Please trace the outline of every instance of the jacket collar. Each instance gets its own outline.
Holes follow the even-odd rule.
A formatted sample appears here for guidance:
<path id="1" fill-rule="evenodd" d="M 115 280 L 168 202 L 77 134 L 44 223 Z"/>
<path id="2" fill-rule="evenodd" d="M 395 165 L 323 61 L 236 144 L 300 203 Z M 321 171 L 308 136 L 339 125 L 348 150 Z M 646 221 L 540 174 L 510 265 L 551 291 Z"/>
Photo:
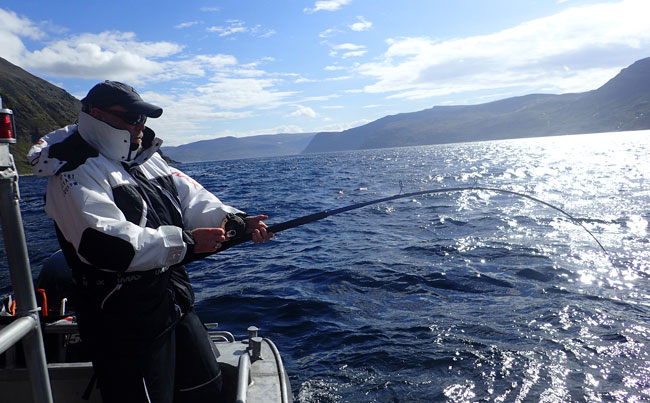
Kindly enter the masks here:
<path id="1" fill-rule="evenodd" d="M 81 137 L 101 154 L 109 159 L 121 162 L 140 164 L 148 159 L 159 149 L 162 144 L 162 140 L 155 137 L 155 132 L 146 126 L 144 130 L 143 146 L 138 150 L 130 151 L 130 135 L 129 131 L 115 128 L 108 124 L 95 118 L 84 112 L 80 112 L 78 125 L 77 129 Z"/>

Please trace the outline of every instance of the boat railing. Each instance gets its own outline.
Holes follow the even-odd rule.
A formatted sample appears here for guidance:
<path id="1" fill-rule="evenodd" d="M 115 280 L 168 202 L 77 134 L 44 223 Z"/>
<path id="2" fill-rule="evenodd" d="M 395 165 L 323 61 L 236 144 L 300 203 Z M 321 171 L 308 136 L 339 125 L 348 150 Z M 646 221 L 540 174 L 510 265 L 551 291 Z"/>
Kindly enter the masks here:
<path id="1" fill-rule="evenodd" d="M 18 185 L 18 176 L 13 158 L 9 146 L 17 141 L 13 113 L 10 109 L 4 109 L 0 97 L 0 220 L 10 272 L 12 285 L 16 303 L 16 319 L 0 330 L 0 355 L 22 340 L 24 349 L 25 363 L 29 373 L 34 402 L 52 402 L 53 400 L 38 311 L 19 203 L 20 197 Z"/>
<path id="2" fill-rule="evenodd" d="M 218 326 L 218 323 L 205 323 L 205 328 L 209 331 L 210 337 L 213 342 L 235 342 L 235 337 L 231 332 L 225 331 L 217 330 Z"/>
<path id="3" fill-rule="evenodd" d="M 286 374 L 281 356 L 278 349 L 273 342 L 269 339 L 263 337 L 263 341 L 267 343 L 272 352 L 274 356 L 280 381 L 281 403 L 289 402 L 289 394 L 290 392 L 287 387 L 288 383 L 286 378 Z"/>
<path id="4" fill-rule="evenodd" d="M 248 354 L 243 354 L 239 357 L 238 368 L 238 378 L 237 382 L 236 403 L 247 403 L 247 393 L 249 384 L 250 374 L 250 368 L 251 362 L 250 358 Z"/>

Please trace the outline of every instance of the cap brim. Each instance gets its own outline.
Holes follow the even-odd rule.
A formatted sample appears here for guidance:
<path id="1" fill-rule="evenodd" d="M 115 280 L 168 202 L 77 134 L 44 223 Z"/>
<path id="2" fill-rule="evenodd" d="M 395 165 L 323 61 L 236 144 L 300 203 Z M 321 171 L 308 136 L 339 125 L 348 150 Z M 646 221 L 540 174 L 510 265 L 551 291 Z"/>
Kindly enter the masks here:
<path id="1" fill-rule="evenodd" d="M 157 118 L 161 116 L 163 112 L 162 108 L 146 102 L 142 101 L 137 101 L 127 106 L 128 110 L 137 113 L 143 114 L 151 118 Z"/>

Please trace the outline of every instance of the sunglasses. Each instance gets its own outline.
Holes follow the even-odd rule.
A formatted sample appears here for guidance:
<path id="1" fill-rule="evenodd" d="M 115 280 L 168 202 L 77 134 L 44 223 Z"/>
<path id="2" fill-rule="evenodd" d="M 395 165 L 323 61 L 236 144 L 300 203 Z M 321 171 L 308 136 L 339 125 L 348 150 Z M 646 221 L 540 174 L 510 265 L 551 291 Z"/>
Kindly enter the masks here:
<path id="1" fill-rule="evenodd" d="M 127 124 L 136 126 L 135 125 L 143 124 L 147 121 L 147 116 L 143 114 L 138 114 L 133 112 L 123 111 L 110 110 L 104 109 L 104 111 L 112 115 L 116 116 L 120 118 Z"/>

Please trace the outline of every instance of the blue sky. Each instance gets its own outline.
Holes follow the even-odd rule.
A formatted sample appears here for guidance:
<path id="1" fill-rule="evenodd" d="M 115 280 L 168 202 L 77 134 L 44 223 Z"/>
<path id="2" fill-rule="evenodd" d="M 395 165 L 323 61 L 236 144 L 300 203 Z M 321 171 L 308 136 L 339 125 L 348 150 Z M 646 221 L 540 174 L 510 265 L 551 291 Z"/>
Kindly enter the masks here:
<path id="1" fill-rule="evenodd" d="M 107 78 L 132 84 L 145 99 L 164 107 L 163 117 L 147 122 L 169 146 L 218 137 L 345 130 L 395 113 L 412 112 L 438 105 L 476 104 L 524 94 L 581 92 L 597 88 L 634 61 L 650 56 L 650 0 L 348 0 L 308 1 L 284 0 L 176 1 L 116 0 L 111 2 L 33 0 L 0 1 L 0 56 L 82 98 L 94 84 Z"/>

